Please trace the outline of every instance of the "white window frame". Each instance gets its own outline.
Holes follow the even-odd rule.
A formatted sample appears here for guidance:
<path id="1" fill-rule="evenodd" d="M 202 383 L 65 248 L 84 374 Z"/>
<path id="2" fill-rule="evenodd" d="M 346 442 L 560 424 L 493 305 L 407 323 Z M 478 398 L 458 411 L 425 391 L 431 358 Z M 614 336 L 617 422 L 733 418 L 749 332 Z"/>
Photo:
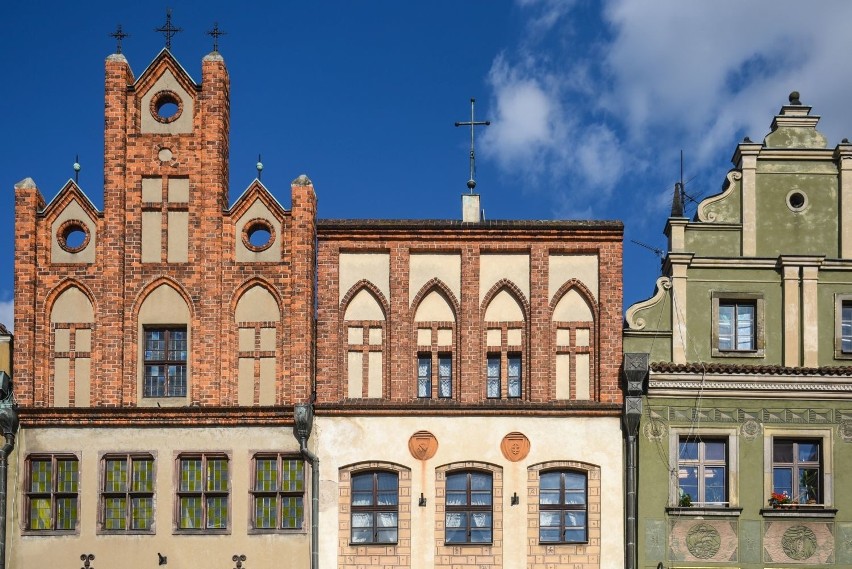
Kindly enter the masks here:
<path id="1" fill-rule="evenodd" d="M 720 509 L 729 508 L 738 508 L 740 504 L 738 479 L 739 475 L 738 458 L 739 454 L 738 445 L 738 428 L 717 428 L 703 427 L 697 430 L 690 427 L 670 427 L 669 432 L 669 463 L 672 469 L 669 486 L 669 507 L 679 507 L 678 460 L 678 451 L 681 438 L 703 438 L 720 440 L 725 439 L 727 443 L 727 462 L 726 466 L 728 506 L 705 506 L 696 502 L 695 507 Z"/>

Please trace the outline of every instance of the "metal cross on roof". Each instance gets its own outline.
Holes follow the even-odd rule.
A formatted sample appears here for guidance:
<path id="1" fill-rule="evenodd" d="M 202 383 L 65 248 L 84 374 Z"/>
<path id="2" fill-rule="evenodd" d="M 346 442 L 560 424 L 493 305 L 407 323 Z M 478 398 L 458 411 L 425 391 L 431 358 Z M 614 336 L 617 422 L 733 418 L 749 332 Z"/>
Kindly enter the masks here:
<path id="1" fill-rule="evenodd" d="M 166 40 L 166 48 L 170 50 L 171 48 L 171 39 L 176 33 L 184 31 L 182 30 L 184 29 L 172 26 L 171 17 L 171 9 L 167 9 L 166 22 L 162 27 L 154 29 L 157 32 L 163 33 Z"/>
<path id="2" fill-rule="evenodd" d="M 123 32 L 121 24 L 118 24 L 115 32 L 109 34 L 109 36 L 115 38 L 117 42 L 116 53 L 121 54 L 122 52 L 122 40 L 130 35 Z"/>
<path id="3" fill-rule="evenodd" d="M 214 25 L 212 30 L 206 32 L 206 34 L 213 37 L 213 51 L 218 53 L 218 39 L 220 36 L 227 35 L 227 32 L 220 30 L 218 26 L 218 22 L 214 22 Z"/>
<path id="4" fill-rule="evenodd" d="M 475 159 L 474 136 L 474 130 L 476 126 L 489 126 L 491 121 L 475 121 L 474 116 L 474 112 L 475 98 L 470 98 L 471 108 L 471 120 L 463 122 L 455 122 L 455 127 L 464 126 L 470 126 L 470 178 L 467 183 L 467 186 L 472 194 L 472 192 L 476 185 L 475 176 Z"/>

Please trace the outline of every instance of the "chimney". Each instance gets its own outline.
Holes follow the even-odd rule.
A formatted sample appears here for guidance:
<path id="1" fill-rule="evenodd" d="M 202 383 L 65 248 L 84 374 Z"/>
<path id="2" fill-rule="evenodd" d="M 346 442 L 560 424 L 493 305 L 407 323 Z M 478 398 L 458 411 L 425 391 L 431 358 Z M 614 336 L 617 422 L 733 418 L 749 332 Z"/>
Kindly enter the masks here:
<path id="1" fill-rule="evenodd" d="M 462 194 L 462 222 L 478 223 L 482 221 L 481 217 L 480 198 L 479 194 L 468 193 L 466 194 Z"/>

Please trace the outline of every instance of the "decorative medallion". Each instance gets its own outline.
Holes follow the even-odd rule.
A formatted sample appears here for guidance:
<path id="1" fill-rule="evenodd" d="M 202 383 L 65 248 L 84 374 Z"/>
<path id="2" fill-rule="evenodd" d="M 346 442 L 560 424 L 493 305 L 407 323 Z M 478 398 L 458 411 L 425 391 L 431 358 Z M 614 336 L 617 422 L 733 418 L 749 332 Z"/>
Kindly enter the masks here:
<path id="1" fill-rule="evenodd" d="M 740 431 L 743 437 L 747 440 L 753 440 L 760 435 L 761 431 L 761 427 L 759 423 L 752 419 L 747 419 L 741 426 Z"/>
<path id="2" fill-rule="evenodd" d="M 411 453 L 414 458 L 420 460 L 429 460 L 434 456 L 438 448 L 438 442 L 435 436 L 428 431 L 417 431 L 410 437 L 408 445 Z"/>
<path id="3" fill-rule="evenodd" d="M 844 420 L 838 426 L 838 430 L 840 436 L 844 442 L 852 442 L 852 421 Z"/>
<path id="4" fill-rule="evenodd" d="M 664 423 L 657 419 L 651 419 L 645 423 L 643 430 L 644 435 L 648 440 L 655 441 L 661 440 L 666 435 L 666 427 Z"/>
<path id="5" fill-rule="evenodd" d="M 809 559 L 816 552 L 818 545 L 815 533 L 808 527 L 801 525 L 789 527 L 784 533 L 781 540 L 781 544 L 785 554 L 790 558 L 797 561 L 801 561 Z"/>
<path id="6" fill-rule="evenodd" d="M 531 444 L 528 438 L 523 434 L 519 432 L 513 432 L 506 435 L 503 439 L 500 446 L 502 453 L 507 460 L 514 462 L 520 461 L 527 457 Z"/>
<path id="7" fill-rule="evenodd" d="M 689 552 L 695 557 L 699 559 L 709 559 L 715 557 L 719 550 L 721 545 L 721 536 L 715 527 L 705 523 L 700 523 L 691 527 L 688 531 L 686 537 L 686 545 Z"/>

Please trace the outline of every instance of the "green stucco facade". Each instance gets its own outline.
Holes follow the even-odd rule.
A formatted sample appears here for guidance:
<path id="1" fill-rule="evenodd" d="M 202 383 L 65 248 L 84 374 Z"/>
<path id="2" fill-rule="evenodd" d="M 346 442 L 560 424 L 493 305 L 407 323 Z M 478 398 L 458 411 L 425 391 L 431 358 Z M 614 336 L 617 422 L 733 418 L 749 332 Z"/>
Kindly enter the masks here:
<path id="1" fill-rule="evenodd" d="M 769 133 L 760 144 L 747 139 L 735 148 L 733 163 L 719 194 L 704 199 L 693 218 L 684 218 L 682 197 L 675 191 L 672 213 L 664 228 L 669 241 L 663 274 L 650 298 L 627 308 L 624 336 L 624 354 L 648 354 L 649 366 L 641 391 L 627 396 L 625 430 L 633 426 L 637 451 L 635 521 L 628 512 L 628 526 L 635 522 L 635 556 L 627 566 L 647 569 L 683 567 L 761 569 L 795 567 L 852 567 L 852 491 L 852 421 L 852 145 L 845 140 L 832 148 L 817 129 L 818 117 L 793 94 L 772 122 Z M 781 496 L 776 505 L 770 501 L 774 490 Z"/>

